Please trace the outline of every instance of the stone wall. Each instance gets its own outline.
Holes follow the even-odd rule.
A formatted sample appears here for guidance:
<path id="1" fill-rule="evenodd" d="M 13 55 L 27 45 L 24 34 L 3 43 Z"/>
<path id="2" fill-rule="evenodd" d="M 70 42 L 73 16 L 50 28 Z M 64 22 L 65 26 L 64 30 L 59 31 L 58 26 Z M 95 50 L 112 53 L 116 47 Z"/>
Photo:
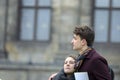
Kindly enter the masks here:
<path id="1" fill-rule="evenodd" d="M 49 76 L 54 73 L 58 72 L 59 69 L 60 71 L 60 67 L 57 67 L 57 68 L 54 66 L 48 66 L 50 67 L 46 66 L 37 65 L 23 64 L 18 64 L 12 63 L 10 64 L 4 64 L 0 65 L 0 79 L 3 80 L 48 80 Z"/>
<path id="2" fill-rule="evenodd" d="M 77 52 L 74 52 L 71 47 L 72 32 L 74 27 L 74 25 L 83 24 L 91 25 L 91 21 L 92 5 L 91 7 L 92 1 L 88 0 L 52 0 L 52 8 L 53 12 L 52 13 L 51 40 L 49 43 L 31 42 L 26 42 L 20 41 L 17 39 L 19 35 L 18 34 L 19 29 L 18 20 L 19 16 L 18 13 L 19 7 L 18 9 L 19 0 L 8 0 L 8 4 L 8 8 L 6 10 L 6 5 L 5 1 L 7 1 L 7 0 L 0 0 L 0 49 L 3 49 L 4 38 L 6 37 L 5 46 L 5 48 L 8 54 L 7 58 L 1 59 L 0 60 L 0 78 L 3 80 L 47 80 L 49 76 L 53 73 L 58 72 L 63 65 L 62 65 L 65 58 L 67 56 L 70 54 L 77 54 Z M 96 46 L 98 51 L 102 52 L 104 54 L 100 54 L 102 55 L 106 58 L 111 66 L 115 72 L 115 80 L 119 80 L 120 69 L 119 56 L 118 52 L 114 54 L 112 54 L 113 48 L 109 49 L 110 50 L 104 51 L 108 48 L 104 49 L 102 48 L 104 47 Z M 5 36 L 2 35 L 5 33 Z M 73 4 L 68 4 L 71 3 Z M 5 31 L 6 28 L 6 33 Z"/>

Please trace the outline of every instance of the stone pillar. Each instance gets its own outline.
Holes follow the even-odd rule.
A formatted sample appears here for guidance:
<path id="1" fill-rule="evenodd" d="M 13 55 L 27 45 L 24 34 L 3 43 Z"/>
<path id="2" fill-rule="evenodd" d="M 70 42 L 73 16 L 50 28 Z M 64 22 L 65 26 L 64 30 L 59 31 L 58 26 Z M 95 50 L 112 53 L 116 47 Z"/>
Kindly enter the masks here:
<path id="1" fill-rule="evenodd" d="M 4 57 L 5 57 L 5 46 L 6 38 L 5 37 L 6 33 L 7 19 L 7 9 L 8 5 L 7 4 L 7 0 L 0 0 L 0 59 Z"/>

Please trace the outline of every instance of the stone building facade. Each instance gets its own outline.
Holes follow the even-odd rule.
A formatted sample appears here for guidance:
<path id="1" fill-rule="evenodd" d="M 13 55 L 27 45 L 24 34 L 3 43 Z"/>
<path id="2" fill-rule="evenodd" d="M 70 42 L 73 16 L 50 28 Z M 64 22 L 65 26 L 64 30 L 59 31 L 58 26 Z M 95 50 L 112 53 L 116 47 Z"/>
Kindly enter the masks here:
<path id="1" fill-rule="evenodd" d="M 64 61 L 65 57 L 69 55 L 70 54 L 78 54 L 72 50 L 70 42 L 71 42 L 72 36 L 72 32 L 74 28 L 75 25 L 80 25 L 78 24 L 85 25 L 89 25 L 94 27 L 95 23 L 94 16 L 95 15 L 94 10 L 99 8 L 94 7 L 95 1 L 95 0 L 50 0 L 51 1 L 52 16 L 51 15 L 50 31 L 49 36 L 50 34 L 50 40 L 46 42 L 34 41 L 23 41 L 19 39 L 20 29 L 20 22 L 19 22 L 21 19 L 20 4 L 22 0 L 4 0 L 0 0 L 0 58 L 0 79 L 5 80 L 47 80 L 49 76 L 53 73 L 57 72 L 61 69 L 63 61 Z M 120 23 L 117 28 L 118 28 L 118 32 L 116 36 L 118 37 L 118 39 L 117 43 L 110 43 L 110 41 L 101 43 L 99 42 L 95 42 L 94 47 L 95 48 L 107 59 L 109 64 L 113 69 L 115 73 L 115 80 L 119 80 L 120 76 L 120 57 L 119 59 L 120 53 L 120 39 L 118 35 L 120 34 Z M 96 0 L 97 1 L 103 1 L 104 5 L 106 2 L 106 0 Z M 24 0 L 22 1 L 28 1 L 29 4 L 29 0 Z M 119 5 L 117 9 L 119 10 L 120 6 Z M 107 30 L 110 32 L 110 29 Z M 34 0 L 32 1 L 36 1 L 38 0 Z M 48 0 L 46 0 L 46 1 L 50 1 Z M 120 3 L 119 0 L 118 3 Z M 120 16 L 119 14 L 118 17 Z"/>

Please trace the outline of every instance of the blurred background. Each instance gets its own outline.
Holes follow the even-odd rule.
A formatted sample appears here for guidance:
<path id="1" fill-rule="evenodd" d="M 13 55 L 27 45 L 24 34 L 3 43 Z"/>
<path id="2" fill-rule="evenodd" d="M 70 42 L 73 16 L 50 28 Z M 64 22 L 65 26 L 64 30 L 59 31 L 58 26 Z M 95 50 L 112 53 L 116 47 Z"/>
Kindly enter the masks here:
<path id="1" fill-rule="evenodd" d="M 94 28 L 96 34 L 95 39 L 94 48 L 103 56 L 107 59 L 110 66 L 111 66 L 115 73 L 115 79 L 113 80 L 120 80 L 120 25 L 120 0 L 0 0 L 0 79 L 5 80 L 48 80 L 49 76 L 54 73 L 59 71 L 62 68 L 65 57 L 69 55 L 70 54 L 78 54 L 78 53 L 72 50 L 72 47 L 70 43 L 73 35 L 73 30 L 76 24 L 77 25 L 88 25 Z"/>

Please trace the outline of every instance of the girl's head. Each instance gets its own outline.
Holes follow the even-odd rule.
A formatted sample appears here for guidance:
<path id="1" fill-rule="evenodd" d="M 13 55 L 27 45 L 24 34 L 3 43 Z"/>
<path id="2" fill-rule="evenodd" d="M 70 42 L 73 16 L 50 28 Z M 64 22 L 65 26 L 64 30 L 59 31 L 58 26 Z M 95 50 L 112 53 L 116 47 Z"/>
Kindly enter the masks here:
<path id="1" fill-rule="evenodd" d="M 67 74 L 71 74 L 76 70 L 74 69 L 75 63 L 75 58 L 76 60 L 75 56 L 70 55 L 70 56 L 67 57 L 64 62 L 64 72 Z"/>

